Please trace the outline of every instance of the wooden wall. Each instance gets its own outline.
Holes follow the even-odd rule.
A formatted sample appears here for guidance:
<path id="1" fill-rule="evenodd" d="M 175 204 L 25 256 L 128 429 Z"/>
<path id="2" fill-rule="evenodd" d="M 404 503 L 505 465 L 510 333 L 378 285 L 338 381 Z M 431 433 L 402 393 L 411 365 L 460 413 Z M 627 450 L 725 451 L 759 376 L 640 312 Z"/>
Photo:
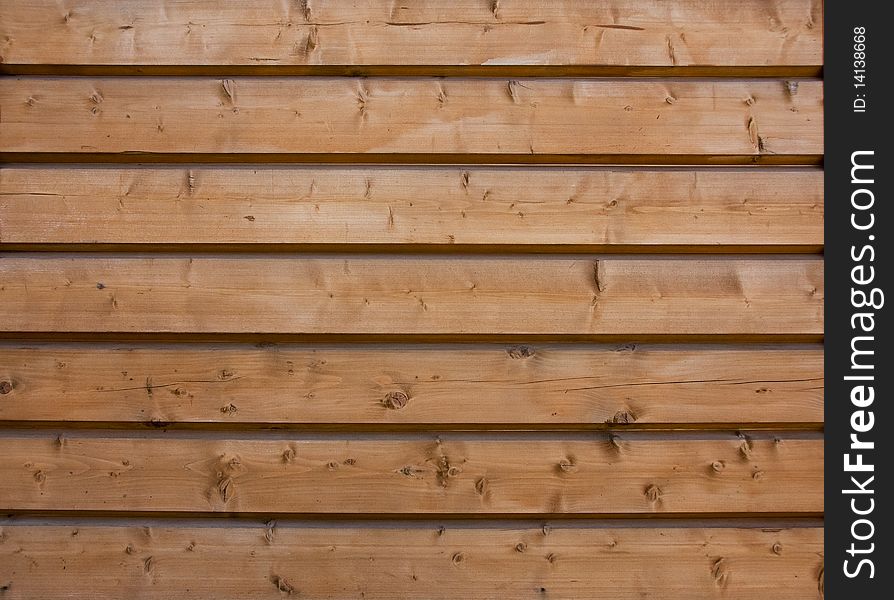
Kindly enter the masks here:
<path id="1" fill-rule="evenodd" d="M 817 0 L 539 2 L 534 0 L 393 1 L 5 0 L 0 7 L 0 522 L 0 598 L 634 598 L 815 599 L 823 596 L 823 182 L 822 4 Z"/>

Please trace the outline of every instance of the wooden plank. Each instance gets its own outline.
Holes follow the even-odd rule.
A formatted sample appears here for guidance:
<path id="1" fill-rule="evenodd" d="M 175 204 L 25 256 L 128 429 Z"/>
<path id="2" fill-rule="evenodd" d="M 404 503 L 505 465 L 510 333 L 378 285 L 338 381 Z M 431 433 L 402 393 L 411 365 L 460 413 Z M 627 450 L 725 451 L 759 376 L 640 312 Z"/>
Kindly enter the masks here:
<path id="1" fill-rule="evenodd" d="M 507 249 L 592 249 L 691 250 L 758 249 L 762 247 L 817 250 L 823 246 L 823 172 L 819 169 L 693 170 L 593 168 L 383 167 L 175 167 L 133 168 L 8 166 L 0 170 L 1 245 L 54 245 L 61 250 L 77 244 L 94 247 L 130 245 L 213 245 L 218 248 L 321 247 L 344 245 L 352 249 L 451 249 L 470 246 L 491 252 Z"/>
<path id="2" fill-rule="evenodd" d="M 446 425 L 516 425 L 530 427 L 652 426 L 743 423 L 798 424 L 823 422 L 823 350 L 821 346 L 622 346 L 516 345 L 393 346 L 195 345 L 121 347 L 113 345 L 24 345 L 2 344 L 0 348 L 0 421 L 259 424 Z"/>
<path id="3" fill-rule="evenodd" d="M 734 259 L 546 257 L 512 258 L 453 257 L 259 256 L 241 257 L 158 255 L 153 257 L 106 255 L 9 254 L 0 261 L 0 330 L 8 332 L 119 332 L 468 335 L 511 334 L 587 335 L 821 334 L 823 321 L 823 264 L 820 258 L 770 258 Z"/>
<path id="4" fill-rule="evenodd" d="M 74 0 L 62 6 L 52 0 L 8 0 L 0 13 L 1 62 L 5 65 L 161 65 L 338 66 L 386 65 L 501 66 L 754 66 L 822 66 L 822 3 L 814 0 L 744 1 L 730 5 L 691 0 L 668 3 L 657 0 L 614 0 L 598 3 L 578 3 L 571 0 L 543 3 L 532 0 L 462 1 L 451 3 L 449 10 L 435 1 L 416 2 L 402 6 L 374 1 L 342 3 L 256 1 L 251 4 L 222 5 L 212 0 Z"/>
<path id="5" fill-rule="evenodd" d="M 60 510 L 326 514 L 557 514 L 574 515 L 732 513 L 820 513 L 823 509 L 823 440 L 778 437 L 743 439 L 730 434 L 703 439 L 630 433 L 621 438 L 592 433 L 585 436 L 486 434 L 402 438 L 396 435 L 312 438 L 261 433 L 252 439 L 206 438 L 168 433 L 162 437 L 120 436 L 71 432 L 60 436 L 9 432 L 0 437 L 0 481 L 0 508 L 4 511 Z"/>
<path id="6" fill-rule="evenodd" d="M 237 154 L 244 161 L 279 153 L 314 160 L 341 156 L 343 160 L 366 153 L 401 160 L 428 160 L 429 155 L 455 157 L 480 154 L 502 157 L 609 156 L 642 155 L 652 160 L 675 160 L 666 155 L 776 158 L 782 155 L 817 156 L 823 153 L 822 88 L 821 81 L 660 81 L 585 79 L 530 79 L 522 81 L 500 79 L 192 78 L 54 78 L 10 77 L 0 89 L 0 151 L 11 153 L 124 153 Z"/>
<path id="7" fill-rule="evenodd" d="M 585 77 L 696 78 L 822 78 L 823 65 L 706 66 L 696 65 L 661 66 L 595 65 L 362 65 L 300 65 L 278 64 L 238 65 L 128 65 L 8 64 L 0 63 L 0 75 L 59 76 L 80 76 L 97 77 L 120 76 L 156 76 L 167 77 L 198 76 L 222 77 L 265 76 L 290 77 L 299 76 L 358 77 L 480 77 L 522 79 L 530 77 L 580 78 Z"/>
<path id="8" fill-rule="evenodd" d="M 233 599 L 293 596 L 312 598 L 351 598 L 486 599 L 502 596 L 514 598 L 680 599 L 702 598 L 749 599 L 782 594 L 787 599 L 818 599 L 822 597 L 823 531 L 819 526 L 768 530 L 736 528 L 631 528 L 487 526 L 341 525 L 296 525 L 282 521 L 265 525 L 240 524 L 224 527 L 192 522 L 146 526 L 134 524 L 3 524 L 4 543 L 0 545 L 0 582 L 7 598 L 91 598 L 118 596 L 146 598 Z"/>

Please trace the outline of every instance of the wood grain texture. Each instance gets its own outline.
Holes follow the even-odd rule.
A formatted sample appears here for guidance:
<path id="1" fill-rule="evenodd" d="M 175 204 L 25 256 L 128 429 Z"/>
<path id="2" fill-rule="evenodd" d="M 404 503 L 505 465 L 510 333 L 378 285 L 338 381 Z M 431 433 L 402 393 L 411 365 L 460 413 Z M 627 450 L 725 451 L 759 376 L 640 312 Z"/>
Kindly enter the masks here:
<path id="1" fill-rule="evenodd" d="M 250 4 L 222 4 L 209 0 L 74 0 L 61 5 L 51 0 L 7 0 L 0 14 L 2 64 L 326 66 L 331 65 L 457 65 L 516 66 L 520 65 L 713 66 L 822 65 L 822 3 L 815 0 L 742 1 L 732 4 L 685 0 L 670 4 L 656 0 L 614 0 L 598 3 L 578 3 L 571 0 L 543 3 L 532 0 L 458 1 L 447 6 L 431 1 L 400 4 L 371 1 L 345 3 L 256 1 Z"/>
<path id="2" fill-rule="evenodd" d="M 297 256 L 234 257 L 158 255 L 154 257 L 102 255 L 9 254 L 0 259 L 0 328 L 6 332 L 147 332 L 341 334 L 549 334 L 553 335 L 822 334 L 823 317 L 823 264 L 820 258 L 777 259 L 659 258 L 652 259 L 540 257 L 530 258 Z"/>
<path id="3" fill-rule="evenodd" d="M 252 439 L 178 437 L 170 433 L 162 437 L 68 434 L 60 436 L 7 433 L 1 437 L 0 510 L 51 510 L 330 514 L 561 514 L 570 515 L 732 513 L 780 512 L 817 514 L 823 512 L 823 442 L 818 439 L 716 437 L 708 439 L 654 438 L 634 433 L 612 438 L 598 432 L 579 437 L 493 437 L 478 435 L 407 438 L 385 436 L 308 438 L 273 436 L 265 431 Z"/>
<path id="4" fill-rule="evenodd" d="M 822 0 L 681 0 L 382 2 L 155 0 L 6 0 L 0 9 L 0 426 L 0 598 L 504 598 L 823 599 L 823 215 Z"/>
<path id="5" fill-rule="evenodd" d="M 2 344 L 0 352 L 0 420 L 8 421 L 259 424 L 428 425 L 486 425 L 515 424 L 526 427 L 660 426 L 670 424 L 794 423 L 823 423 L 823 350 L 821 346 L 648 346 L 490 345 L 412 346 L 188 345 L 122 347 L 114 345 L 28 345 Z"/>
<path id="6" fill-rule="evenodd" d="M 713 249 L 805 246 L 811 250 L 823 247 L 823 174 L 821 169 L 714 170 L 686 169 L 419 167 L 177 167 L 133 168 L 8 166 L 0 171 L 0 244 L 117 245 L 236 245 L 240 248 L 291 245 L 318 247 L 339 244 L 354 250 L 371 247 L 455 250 L 469 244 L 490 252 L 517 248 L 606 249 L 643 246 L 642 250 L 689 249 L 694 245 Z"/>
<path id="7" fill-rule="evenodd" d="M 481 155 L 507 156 L 603 155 L 709 155 L 777 158 L 786 155 L 819 155 L 823 153 L 822 84 L 818 81 L 680 81 L 527 79 L 523 81 L 499 79 L 189 78 L 56 78 L 10 77 L 0 89 L 0 151 L 11 153 L 224 153 L 264 159 L 264 153 L 345 157 L 367 153 L 424 161 L 426 155 Z"/>
<path id="8" fill-rule="evenodd" d="M 786 599 L 820 600 L 823 563 L 823 529 L 816 527 L 769 530 L 725 528 L 569 528 L 561 525 L 536 528 L 505 526 L 494 528 L 447 526 L 296 525 L 281 520 L 264 525 L 232 524 L 227 527 L 189 523 L 145 526 L 78 523 L 69 525 L 1 523 L 4 543 L 0 544 L 0 585 L 8 586 L 4 597 L 15 599 L 60 597 L 89 599 L 112 596 L 148 598 L 226 599 L 298 597 L 344 599 L 361 597 L 369 599 L 411 598 L 415 599 L 566 598 L 689 600 L 694 597 L 750 600 L 771 590 L 784 590 Z"/>

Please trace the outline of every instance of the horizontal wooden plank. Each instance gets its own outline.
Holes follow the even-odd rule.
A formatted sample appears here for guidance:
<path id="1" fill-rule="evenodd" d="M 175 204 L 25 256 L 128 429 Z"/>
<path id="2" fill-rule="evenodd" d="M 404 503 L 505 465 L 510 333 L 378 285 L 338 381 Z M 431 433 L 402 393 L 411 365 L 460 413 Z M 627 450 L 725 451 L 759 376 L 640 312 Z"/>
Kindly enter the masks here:
<path id="1" fill-rule="evenodd" d="M 500 596 L 516 598 L 680 599 L 703 598 L 748 599 L 782 594 L 789 599 L 818 599 L 822 597 L 823 531 L 819 526 L 770 530 L 726 528 L 574 528 L 554 526 L 540 528 L 429 526 L 293 525 L 287 522 L 223 527 L 189 523 L 146 526 L 111 524 L 12 524 L 2 524 L 4 544 L 0 544 L 0 582 L 7 598 L 90 598 L 116 596 L 151 598 L 242 599 L 287 596 L 314 598 L 349 598 L 488 599 Z"/>
<path id="2" fill-rule="evenodd" d="M 153 257 L 105 255 L 8 254 L 0 259 L 0 330 L 7 332 L 121 332 L 472 335 L 505 334 L 598 335 L 798 334 L 821 335 L 823 322 L 823 264 L 820 258 L 681 258 L 455 257 L 257 256 L 241 257 L 158 255 Z"/>
<path id="3" fill-rule="evenodd" d="M 822 66 L 822 3 L 814 0 L 783 0 L 772 3 L 750 0 L 728 5 L 689 0 L 668 4 L 659 0 L 615 0 L 599 3 L 578 3 L 571 0 L 543 3 L 532 0 L 463 1 L 451 3 L 449 10 L 433 0 L 400 5 L 378 2 L 340 3 L 255 1 L 251 4 L 222 5 L 211 0 L 127 0 L 73 1 L 61 6 L 53 0 L 8 0 L 0 13 L 2 64 L 107 65 L 222 65 L 279 66 L 446 65 L 523 66 L 527 65 L 704 66 Z"/>
<path id="4" fill-rule="evenodd" d="M 536 157 L 540 155 L 712 155 L 740 157 L 823 154 L 822 89 L 821 81 L 661 81 L 582 79 L 501 79 L 191 78 L 62 78 L 10 77 L 0 89 L 0 151 L 12 153 L 219 153 L 263 157 L 266 152 L 315 157 L 331 155 L 349 157 L 366 153 L 423 161 L 428 154 L 460 157 L 479 154 Z"/>
<path id="5" fill-rule="evenodd" d="M 175 167 L 133 168 L 8 166 L 0 169 L 0 245 L 115 245 L 238 245 L 239 249 L 285 245 L 317 247 L 341 244 L 353 250 L 367 248 L 453 249 L 469 246 L 490 250 L 574 248 L 667 250 L 780 247 L 823 247 L 823 174 L 821 169 L 701 170 L 590 168 L 386 167 Z"/>
<path id="6" fill-rule="evenodd" d="M 823 512 L 823 444 L 821 439 L 712 437 L 704 439 L 664 438 L 630 433 L 621 438 L 595 433 L 580 437 L 509 436 L 477 435 L 407 438 L 388 436 L 302 438 L 261 434 L 251 439 L 182 437 L 188 434 L 145 437 L 71 432 L 61 436 L 7 432 L 0 440 L 0 480 L 0 510 L 62 510 L 357 514 L 579 514 L 816 513 Z"/>
<path id="7" fill-rule="evenodd" d="M 532 77 L 574 78 L 593 77 L 685 78 L 743 78 L 747 79 L 768 78 L 813 78 L 822 76 L 822 65 L 711 66 L 693 65 L 663 66 L 591 65 L 386 65 L 316 65 L 265 64 L 251 65 L 132 65 L 10 64 L 0 63 L 0 74 L 4 75 L 105 77 L 114 76 L 160 76 L 164 77 L 195 76 L 223 77 L 264 76 L 286 77 L 299 76 L 356 77 L 475 77 L 521 79 Z"/>
<path id="8" fill-rule="evenodd" d="M 711 346 L 531 346 L 390 346 L 194 345 L 121 347 L 114 345 L 4 345 L 0 346 L 0 419 L 7 421 L 108 422 L 163 424 L 181 423 L 407 425 L 419 424 L 516 425 L 520 427 L 710 425 L 741 423 L 795 424 L 823 422 L 823 350 L 820 345 L 745 347 Z"/>

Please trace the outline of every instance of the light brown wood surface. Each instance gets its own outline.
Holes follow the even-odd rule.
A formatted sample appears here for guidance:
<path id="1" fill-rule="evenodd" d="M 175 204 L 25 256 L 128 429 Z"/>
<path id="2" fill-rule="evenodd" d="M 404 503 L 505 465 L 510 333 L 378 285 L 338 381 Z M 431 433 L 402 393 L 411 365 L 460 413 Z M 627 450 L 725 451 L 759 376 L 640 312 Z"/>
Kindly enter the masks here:
<path id="1" fill-rule="evenodd" d="M 822 65 L 822 3 L 815 0 L 742 1 L 728 4 L 689 0 L 668 3 L 657 0 L 617 0 L 595 3 L 566 0 L 545 3 L 529 0 L 388 3 L 384 2 L 257 1 L 250 3 L 221 3 L 210 0 L 73 0 L 62 5 L 51 0 L 8 0 L 0 13 L 0 50 L 4 65 L 198 65 L 299 66 L 381 65 L 395 68 L 406 65 L 489 66 L 548 65 L 555 67 L 580 65 L 647 66 L 814 66 Z"/>
<path id="2" fill-rule="evenodd" d="M 656 161 L 674 161 L 669 155 L 776 158 L 788 155 L 817 158 L 823 151 L 822 82 L 808 80 L 790 85 L 781 80 L 673 80 L 659 81 L 587 79 L 484 79 L 208 78 L 63 78 L 9 77 L 0 88 L 0 151 L 15 153 L 223 153 L 263 159 L 265 152 L 319 160 L 367 153 L 426 162 L 426 156 L 546 156 L 609 155 L 645 155 Z"/>
<path id="3" fill-rule="evenodd" d="M 199 345 L 137 346 L 56 344 L 27 346 L 8 343 L 0 345 L 0 384 L 8 381 L 8 390 L 0 398 L 0 419 L 8 421 L 109 422 L 158 424 L 211 423 L 234 426 L 249 424 L 306 424 L 451 426 L 588 427 L 626 427 L 741 423 L 798 425 L 823 423 L 823 351 L 821 346 L 538 345 L 302 346 Z"/>
<path id="4" fill-rule="evenodd" d="M 394 1 L 8 0 L 0 3 L 0 513 L 0 598 L 327 598 L 691 600 L 823 599 L 824 591 L 823 301 L 823 8 L 821 0 Z"/>
<path id="5" fill-rule="evenodd" d="M 213 245 L 221 249 L 293 245 L 314 247 L 342 245 L 349 249 L 452 249 L 471 244 L 487 252 L 529 248 L 572 250 L 581 248 L 689 251 L 723 251 L 728 247 L 760 250 L 764 246 L 815 251 L 823 245 L 823 172 L 819 169 L 692 169 L 678 170 L 610 168 L 512 167 L 220 167 L 194 166 L 150 168 L 85 167 L 81 166 L 9 166 L 0 171 L 0 245 L 117 245 Z"/>
<path id="6" fill-rule="evenodd" d="M 0 260 L 0 327 L 1 331 L 353 334 L 547 334 L 551 335 L 822 334 L 823 317 L 823 264 L 819 258 L 653 258 L 649 259 L 541 257 L 526 258 L 298 256 L 239 257 L 158 255 L 154 257 L 35 254 L 10 254 Z"/>
<path id="7" fill-rule="evenodd" d="M 111 432 L 53 435 L 9 432 L 0 437 L 0 481 L 0 511 L 52 510 L 330 514 L 569 514 L 814 513 L 823 512 L 823 440 L 801 439 L 778 435 L 751 439 L 728 434 L 721 437 L 688 439 L 679 435 L 632 433 L 612 438 L 602 432 L 568 437 L 547 434 L 419 436 L 403 438 L 394 434 L 313 438 L 259 433 L 253 438 L 191 436 L 189 432 L 155 437 L 125 436 Z"/>
<path id="8" fill-rule="evenodd" d="M 101 596 L 192 599 L 299 598 L 433 599 L 566 598 L 689 600 L 694 597 L 750 600 L 770 590 L 784 590 L 785 598 L 819 600 L 822 596 L 823 530 L 817 527 L 776 529 L 696 528 L 610 528 L 508 525 L 497 526 L 413 525 L 296 525 L 286 521 L 267 523 L 158 523 L 118 525 L 75 522 L 63 525 L 1 523 L 4 543 L 0 544 L 0 585 L 8 586 L 3 597 L 16 599 L 62 597 L 92 599 Z"/>

